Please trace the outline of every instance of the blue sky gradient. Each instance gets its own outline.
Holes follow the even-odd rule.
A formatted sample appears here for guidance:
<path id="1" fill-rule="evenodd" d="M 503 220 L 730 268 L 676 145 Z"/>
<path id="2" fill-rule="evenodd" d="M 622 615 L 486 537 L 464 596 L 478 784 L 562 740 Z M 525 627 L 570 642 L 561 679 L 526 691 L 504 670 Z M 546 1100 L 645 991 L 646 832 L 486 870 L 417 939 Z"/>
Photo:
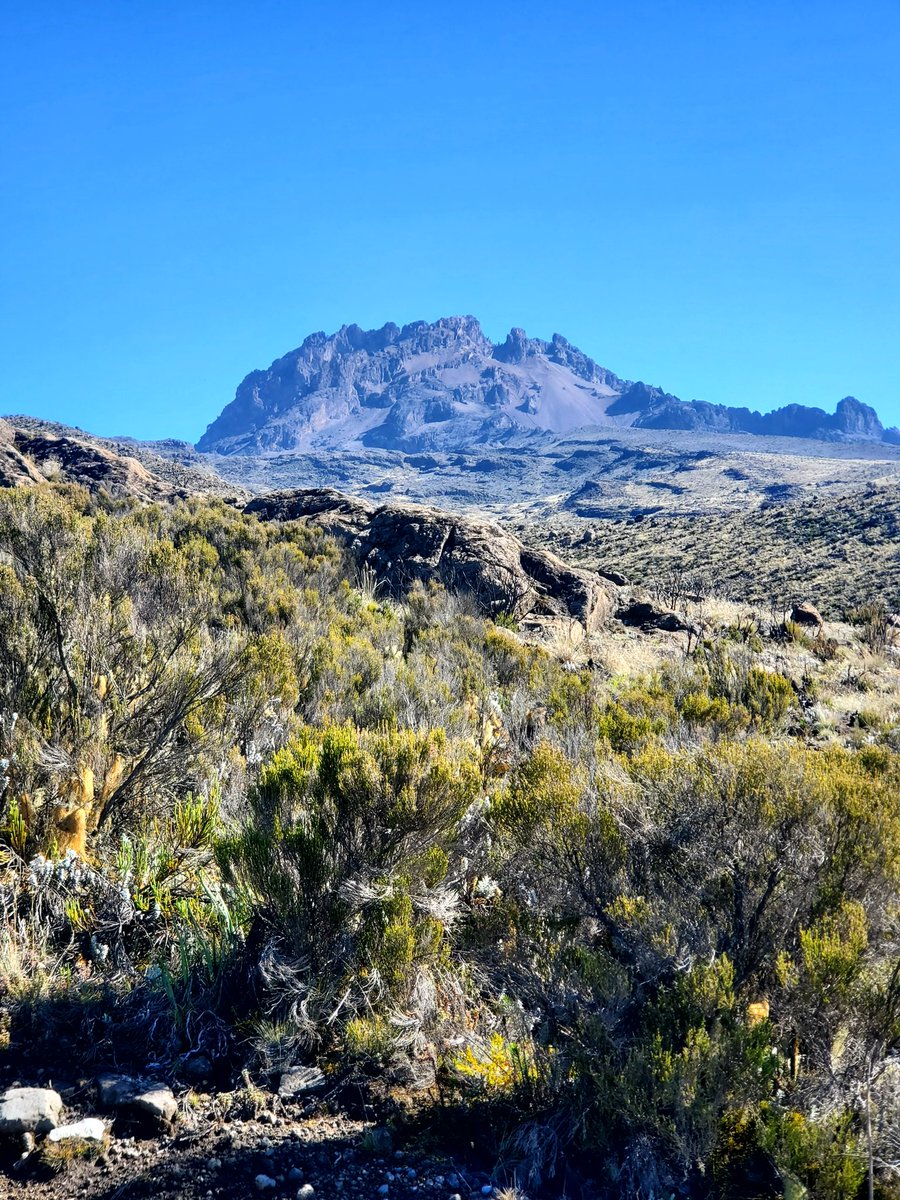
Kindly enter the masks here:
<path id="1" fill-rule="evenodd" d="M 900 4 L 889 2 L 586 2 L 328 3 L 35 2 L 4 6 L 0 223 L 2 411 L 32 413 L 108 434 L 197 439 L 251 369 L 266 366 L 312 331 L 472 312 L 496 340 L 515 324 L 542 338 L 558 331 L 613 371 L 691 398 L 768 409 L 791 401 L 828 407 L 848 393 L 875 406 L 887 424 L 900 420 Z"/>

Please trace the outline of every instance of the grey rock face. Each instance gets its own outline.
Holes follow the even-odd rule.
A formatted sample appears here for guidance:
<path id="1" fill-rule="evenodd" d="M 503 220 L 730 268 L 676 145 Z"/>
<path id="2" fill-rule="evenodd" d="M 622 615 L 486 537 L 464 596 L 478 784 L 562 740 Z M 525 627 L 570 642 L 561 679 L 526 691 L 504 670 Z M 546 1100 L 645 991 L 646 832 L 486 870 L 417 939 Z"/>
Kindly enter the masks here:
<path id="1" fill-rule="evenodd" d="M 439 581 L 449 590 L 470 595 L 485 615 L 507 613 L 517 617 L 536 615 L 574 619 L 590 629 L 605 619 L 610 609 L 610 588 L 597 574 L 570 567 L 551 554 L 527 548 L 517 538 L 492 523 L 414 505 L 395 504 L 371 505 L 330 489 L 279 492 L 250 502 L 245 510 L 267 520 L 307 519 L 321 526 L 347 548 L 359 567 L 368 567 L 393 596 L 402 596 L 417 582 Z"/>
<path id="2" fill-rule="evenodd" d="M 352 444 L 414 452 L 431 449 L 458 449 L 470 443 L 502 442 L 518 433 L 548 429 L 559 431 L 605 422 L 605 410 L 624 385 L 611 373 L 600 367 L 557 334 L 551 342 L 528 338 L 522 329 L 513 329 L 503 343 L 494 346 L 473 317 L 457 317 L 367 331 L 347 325 L 333 335 L 314 334 L 267 370 L 251 372 L 241 384 L 234 399 L 198 442 L 199 450 L 225 453 L 270 452 Z"/>
<path id="3" fill-rule="evenodd" d="M 698 633 L 698 629 L 674 611 L 652 601 L 640 600 L 631 600 L 616 611 L 615 615 L 623 624 L 639 626 L 646 631 L 654 629 L 670 632 L 681 632 Z"/>
<path id="4" fill-rule="evenodd" d="M 791 404 L 763 414 L 746 408 L 718 405 L 696 400 L 685 402 L 657 391 L 648 401 L 633 424 L 640 428 L 675 429 L 735 433 L 832 441 L 891 441 L 890 431 L 885 430 L 875 410 L 852 397 L 843 398 L 838 404 L 833 415 L 820 408 Z"/>
<path id="5" fill-rule="evenodd" d="M 11 1136 L 25 1134 L 44 1134 L 57 1127 L 63 1108 L 62 1096 L 50 1089 L 34 1088 L 11 1088 L 0 1094 L 0 1136 Z"/>
<path id="6" fill-rule="evenodd" d="M 854 397 L 846 397 L 838 403 L 834 419 L 838 431 L 856 437 L 878 440 L 884 436 L 885 431 L 875 411 L 870 406 L 863 404 Z"/>
<path id="7" fill-rule="evenodd" d="M 647 383 L 622 381 L 556 333 L 549 342 L 527 336 L 523 329 L 513 328 L 503 342 L 492 344 L 474 317 L 465 316 L 365 331 L 352 324 L 331 335 L 316 333 L 265 370 L 253 371 L 239 386 L 234 399 L 200 439 L 197 450 L 222 454 L 271 454 L 327 448 L 376 448 L 414 453 L 426 450 L 458 451 L 545 432 L 564 434 L 583 427 L 674 429 L 842 440 L 890 440 L 874 411 L 850 396 L 841 401 L 835 414 L 794 404 L 767 414 L 694 400 L 687 402 Z"/>

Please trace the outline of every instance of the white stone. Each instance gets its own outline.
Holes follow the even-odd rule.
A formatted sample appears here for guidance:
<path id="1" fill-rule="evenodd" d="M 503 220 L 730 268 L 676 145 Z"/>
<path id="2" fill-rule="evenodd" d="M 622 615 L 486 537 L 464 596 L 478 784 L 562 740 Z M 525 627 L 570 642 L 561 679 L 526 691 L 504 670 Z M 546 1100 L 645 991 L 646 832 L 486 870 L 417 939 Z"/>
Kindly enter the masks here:
<path id="1" fill-rule="evenodd" d="M 50 1131 L 47 1138 L 51 1142 L 58 1142 L 67 1140 L 102 1141 L 106 1131 L 106 1127 L 103 1121 L 97 1118 L 89 1117 L 75 1123 L 59 1126 Z"/>

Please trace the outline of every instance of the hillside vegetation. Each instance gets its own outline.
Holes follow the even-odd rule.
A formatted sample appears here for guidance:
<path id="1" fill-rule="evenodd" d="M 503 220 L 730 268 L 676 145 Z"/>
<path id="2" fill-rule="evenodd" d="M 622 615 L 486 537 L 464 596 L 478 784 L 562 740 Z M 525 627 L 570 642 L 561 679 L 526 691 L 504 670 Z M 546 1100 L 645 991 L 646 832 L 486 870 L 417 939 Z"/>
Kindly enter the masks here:
<path id="1" fill-rule="evenodd" d="M 848 610 L 880 597 L 892 610 L 900 609 L 900 494 L 895 486 L 870 484 L 842 496 L 802 498 L 792 503 L 751 506 L 739 513 L 715 513 L 686 517 L 667 512 L 636 519 L 597 520 L 553 519 L 538 526 L 521 525 L 522 532 L 584 566 L 618 569 L 636 583 L 653 586 L 676 574 L 695 579 L 701 590 L 714 589 L 718 594 L 764 606 L 783 607 L 799 598 L 813 597 L 822 612 L 837 620 Z"/>
<path id="2" fill-rule="evenodd" d="M 790 1194 L 837 1200 L 865 1195 L 868 1173 L 883 1198 L 900 1195 L 900 715 L 892 627 L 877 600 L 816 631 L 759 609 L 693 599 L 688 635 L 605 628 L 588 638 L 573 622 L 531 641 L 508 615 L 487 622 L 463 598 L 426 585 L 391 600 L 314 526 L 261 522 L 214 499 L 186 498 L 162 506 L 47 485 L 0 493 L 0 1064 L 21 1077 L 68 1057 L 86 1072 L 153 1062 L 184 1090 L 204 1059 L 207 1089 L 268 1086 L 295 1064 L 318 1064 L 329 1078 L 384 1091 L 397 1112 L 499 1158 L 533 1197 L 578 1177 L 588 1195 L 726 1197 Z"/>

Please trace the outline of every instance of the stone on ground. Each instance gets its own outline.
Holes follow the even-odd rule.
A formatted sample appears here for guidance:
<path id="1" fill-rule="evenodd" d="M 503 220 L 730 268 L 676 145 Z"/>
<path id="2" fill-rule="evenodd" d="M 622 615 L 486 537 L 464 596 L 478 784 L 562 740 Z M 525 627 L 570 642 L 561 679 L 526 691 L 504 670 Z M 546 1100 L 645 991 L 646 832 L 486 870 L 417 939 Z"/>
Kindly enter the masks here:
<path id="1" fill-rule="evenodd" d="M 35 1134 L 47 1133 L 58 1125 L 63 1106 L 62 1097 L 50 1088 L 10 1088 L 0 1095 L 0 1135 L 5 1136 L 30 1133 Z"/>
<path id="2" fill-rule="evenodd" d="M 56 1142 L 72 1140 L 101 1142 L 107 1129 L 102 1120 L 90 1117 L 74 1123 L 58 1126 L 49 1132 L 48 1137 L 49 1142 Z"/>

